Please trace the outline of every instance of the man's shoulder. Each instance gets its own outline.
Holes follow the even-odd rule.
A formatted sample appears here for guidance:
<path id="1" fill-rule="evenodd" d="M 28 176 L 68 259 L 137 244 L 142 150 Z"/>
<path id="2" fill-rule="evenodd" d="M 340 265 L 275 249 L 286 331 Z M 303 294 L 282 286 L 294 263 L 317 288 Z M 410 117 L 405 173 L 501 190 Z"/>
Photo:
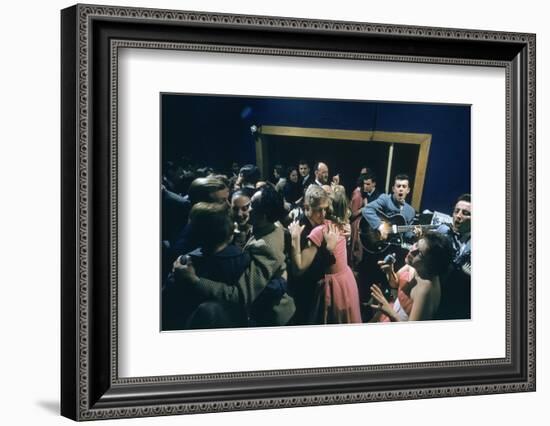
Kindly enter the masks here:
<path id="1" fill-rule="evenodd" d="M 284 261 L 284 230 L 280 227 L 276 226 L 273 231 L 259 239 L 252 238 L 246 246 L 246 250 L 249 254 L 251 256 L 257 260 L 262 259 L 268 260 L 269 259 L 280 262 Z"/>
<path id="2" fill-rule="evenodd" d="M 250 239 L 247 245 L 247 249 L 268 249 L 277 244 L 284 241 L 284 232 L 282 227 L 276 225 L 272 232 L 268 233 L 257 239 L 254 236 Z"/>
<path id="3" fill-rule="evenodd" d="M 240 257 L 244 254 L 241 248 L 234 244 L 228 244 L 227 246 L 217 253 L 215 255 L 216 257 L 223 258 L 229 258 Z"/>
<path id="4" fill-rule="evenodd" d="M 381 194 L 374 200 L 368 203 L 367 206 L 368 207 L 373 204 L 375 205 L 379 204 L 380 205 L 390 205 L 391 201 L 391 195 L 383 193 L 384 194 Z M 372 206 L 373 208 L 375 207 L 373 206 Z"/>
<path id="5" fill-rule="evenodd" d="M 302 225 L 304 226 L 304 230 L 302 233 L 303 235 L 303 233 L 311 231 L 313 228 L 313 226 L 305 214 L 302 214 L 298 221 L 300 225 Z"/>
<path id="6" fill-rule="evenodd" d="M 436 228 L 436 232 L 444 234 L 451 234 L 451 232 L 452 230 L 450 225 L 446 223 L 442 223 Z"/>
<path id="7" fill-rule="evenodd" d="M 402 211 L 402 216 L 404 216 L 407 223 L 410 224 L 413 222 L 416 216 L 416 210 L 411 205 L 406 203 Z"/>
<path id="8" fill-rule="evenodd" d="M 407 209 L 410 213 L 411 211 L 414 215 L 416 211 L 412 205 L 406 202 L 405 201 L 404 208 Z"/>
<path id="9" fill-rule="evenodd" d="M 284 242 L 284 229 L 281 225 L 275 224 L 275 226 L 274 230 L 265 236 L 264 239 L 268 245 L 279 244 Z"/>

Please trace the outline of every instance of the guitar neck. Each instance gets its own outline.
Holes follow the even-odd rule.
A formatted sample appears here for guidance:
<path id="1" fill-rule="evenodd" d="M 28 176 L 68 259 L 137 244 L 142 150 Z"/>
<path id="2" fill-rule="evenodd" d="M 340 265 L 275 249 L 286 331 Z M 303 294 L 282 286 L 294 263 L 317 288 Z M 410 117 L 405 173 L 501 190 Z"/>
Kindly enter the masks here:
<path id="1" fill-rule="evenodd" d="M 410 231 L 416 228 L 421 228 L 422 230 L 427 229 L 435 229 L 439 227 L 439 225 L 404 225 L 400 226 L 394 225 L 392 229 L 394 233 L 401 233 Z"/>

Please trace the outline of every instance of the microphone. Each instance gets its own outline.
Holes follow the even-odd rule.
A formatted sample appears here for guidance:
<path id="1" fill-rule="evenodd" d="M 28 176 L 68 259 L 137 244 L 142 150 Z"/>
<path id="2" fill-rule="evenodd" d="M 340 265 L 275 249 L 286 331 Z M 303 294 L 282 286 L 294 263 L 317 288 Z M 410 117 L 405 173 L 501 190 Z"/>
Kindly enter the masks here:
<path id="1" fill-rule="evenodd" d="M 390 265 L 394 264 L 396 261 L 396 255 L 395 253 L 391 253 L 391 254 L 386 255 L 383 260 L 384 263 Z"/>

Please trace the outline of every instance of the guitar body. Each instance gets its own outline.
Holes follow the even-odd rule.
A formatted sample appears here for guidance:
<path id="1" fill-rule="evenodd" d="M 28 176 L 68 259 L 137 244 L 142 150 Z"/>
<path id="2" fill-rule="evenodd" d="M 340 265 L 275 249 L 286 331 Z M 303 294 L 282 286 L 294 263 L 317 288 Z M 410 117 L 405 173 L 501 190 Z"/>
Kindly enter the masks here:
<path id="1" fill-rule="evenodd" d="M 406 220 L 402 215 L 398 214 L 388 216 L 379 211 L 378 215 L 384 226 L 388 228 L 388 238 L 383 240 L 378 229 L 373 229 L 365 218 L 361 216 L 359 227 L 361 244 L 363 245 L 364 250 L 370 253 L 377 254 L 385 252 L 390 246 L 395 245 L 402 247 L 404 243 L 402 233 L 392 233 L 392 229 L 395 226 L 406 226 Z"/>

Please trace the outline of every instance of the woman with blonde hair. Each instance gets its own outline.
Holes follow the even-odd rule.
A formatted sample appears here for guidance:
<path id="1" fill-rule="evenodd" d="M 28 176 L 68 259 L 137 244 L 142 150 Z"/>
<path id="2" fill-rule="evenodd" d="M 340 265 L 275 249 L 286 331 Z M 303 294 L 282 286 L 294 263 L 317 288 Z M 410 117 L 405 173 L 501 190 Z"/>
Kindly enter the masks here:
<path id="1" fill-rule="evenodd" d="M 336 191 L 326 210 L 332 220 L 326 219 L 308 234 L 308 246 L 302 250 L 300 246 L 300 237 L 304 227 L 296 221 L 290 224 L 289 229 L 292 239 L 291 259 L 293 267 L 298 275 L 303 273 L 309 268 L 319 249 L 324 246 L 334 257 L 335 261 L 332 265 L 327 264 L 324 279 L 316 290 L 314 308 L 312 312 L 311 322 L 325 324 L 350 323 L 360 323 L 361 319 L 358 290 L 356 280 L 347 262 L 347 245 L 345 235 L 349 225 L 349 217 L 346 196 L 342 191 Z M 310 205 L 316 204 L 313 198 L 317 195 L 326 198 L 326 193 L 320 188 L 323 194 L 317 194 L 318 190 L 306 192 L 306 202 Z"/>

